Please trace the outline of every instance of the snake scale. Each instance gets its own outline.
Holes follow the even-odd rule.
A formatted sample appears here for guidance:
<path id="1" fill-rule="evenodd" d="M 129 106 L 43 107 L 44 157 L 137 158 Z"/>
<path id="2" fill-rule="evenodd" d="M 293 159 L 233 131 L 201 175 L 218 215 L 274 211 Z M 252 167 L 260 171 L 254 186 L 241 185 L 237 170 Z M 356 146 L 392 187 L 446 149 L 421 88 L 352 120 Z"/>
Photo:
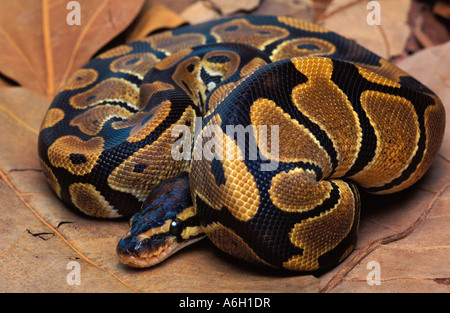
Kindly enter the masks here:
<path id="1" fill-rule="evenodd" d="M 331 268 L 346 258 L 355 247 L 360 215 L 359 188 L 378 194 L 392 193 L 409 187 L 421 178 L 433 162 L 443 138 L 445 112 L 442 103 L 432 91 L 394 65 L 350 40 L 321 27 L 292 18 L 267 16 L 249 16 L 228 18 L 162 32 L 138 41 L 116 47 L 100 54 L 73 75 L 54 99 L 42 123 L 39 138 L 39 156 L 46 179 L 56 194 L 69 206 L 88 215 L 103 218 L 131 216 L 130 230 L 116 246 L 121 262 L 137 267 L 146 267 L 158 263 L 181 248 L 206 236 L 221 250 L 243 260 L 294 271 L 312 272 Z"/>

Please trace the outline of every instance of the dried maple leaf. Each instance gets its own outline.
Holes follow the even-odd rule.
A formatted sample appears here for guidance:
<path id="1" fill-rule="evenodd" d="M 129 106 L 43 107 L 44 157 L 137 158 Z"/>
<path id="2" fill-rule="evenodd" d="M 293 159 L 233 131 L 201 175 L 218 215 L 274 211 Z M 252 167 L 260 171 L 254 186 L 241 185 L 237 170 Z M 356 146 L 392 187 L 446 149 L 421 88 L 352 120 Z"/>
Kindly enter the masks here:
<path id="1" fill-rule="evenodd" d="M 139 12 L 144 0 L 82 0 L 76 1 L 38 0 L 25 0 L 21 1 L 4 1 L 0 2 L 0 66 L 1 73 L 22 85 L 48 97 L 52 98 L 58 90 L 75 70 L 82 66 L 106 43 L 127 27 Z"/>

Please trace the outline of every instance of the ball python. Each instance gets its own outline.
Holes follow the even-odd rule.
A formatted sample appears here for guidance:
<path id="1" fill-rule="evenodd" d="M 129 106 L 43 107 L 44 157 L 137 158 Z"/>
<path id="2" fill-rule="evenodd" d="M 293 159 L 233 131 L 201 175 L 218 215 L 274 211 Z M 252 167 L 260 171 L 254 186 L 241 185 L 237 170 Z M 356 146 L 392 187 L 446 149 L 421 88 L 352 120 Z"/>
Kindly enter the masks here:
<path id="1" fill-rule="evenodd" d="M 90 216 L 105 218 L 131 216 L 129 232 L 118 242 L 117 253 L 123 263 L 137 267 L 151 266 L 160 262 L 181 248 L 206 236 L 221 250 L 242 260 L 297 272 L 313 272 L 334 267 L 349 255 L 356 243 L 360 216 L 359 188 L 375 194 L 393 193 L 409 187 L 421 178 L 433 162 L 443 138 L 445 112 L 442 103 L 432 91 L 391 63 L 350 40 L 319 26 L 289 17 L 261 16 L 244 16 L 217 20 L 161 32 L 135 42 L 118 46 L 100 54 L 73 74 L 54 99 L 42 123 L 38 143 L 40 161 L 49 185 L 67 205 Z"/>

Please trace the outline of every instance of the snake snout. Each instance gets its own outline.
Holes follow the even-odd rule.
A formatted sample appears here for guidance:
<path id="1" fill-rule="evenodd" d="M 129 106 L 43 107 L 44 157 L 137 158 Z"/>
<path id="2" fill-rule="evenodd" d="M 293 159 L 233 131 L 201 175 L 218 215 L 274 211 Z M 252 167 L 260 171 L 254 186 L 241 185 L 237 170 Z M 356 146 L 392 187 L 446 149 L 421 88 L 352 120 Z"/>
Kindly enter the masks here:
<path id="1" fill-rule="evenodd" d="M 172 250 L 172 242 L 169 240 L 157 240 L 153 237 L 152 240 L 143 239 L 145 240 L 140 240 L 136 237 L 128 234 L 119 241 L 116 250 L 121 262 L 130 266 L 142 268 L 152 266 L 159 263 L 170 255 Z"/>
<path id="2" fill-rule="evenodd" d="M 141 254 L 140 250 L 142 246 L 142 242 L 138 242 L 135 237 L 129 236 L 127 235 L 120 240 L 117 246 L 117 253 L 123 255 L 133 255 L 137 256 Z"/>

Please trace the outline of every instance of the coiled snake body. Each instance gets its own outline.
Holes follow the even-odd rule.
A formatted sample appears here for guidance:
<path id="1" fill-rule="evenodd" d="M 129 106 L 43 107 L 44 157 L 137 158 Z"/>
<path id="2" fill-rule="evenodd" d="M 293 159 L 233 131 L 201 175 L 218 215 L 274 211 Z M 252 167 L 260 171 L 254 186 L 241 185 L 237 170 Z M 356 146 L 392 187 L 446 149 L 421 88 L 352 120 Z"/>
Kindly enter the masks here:
<path id="1" fill-rule="evenodd" d="M 73 75 L 54 100 L 42 124 L 39 140 L 39 156 L 48 182 L 59 197 L 70 206 L 94 217 L 119 217 L 136 213 L 130 221 L 131 229 L 118 244 L 117 251 L 122 261 L 133 266 L 145 267 L 159 262 L 183 246 L 206 235 L 222 250 L 244 260 L 296 271 L 315 271 L 332 267 L 344 259 L 354 248 L 358 230 L 360 205 L 357 186 L 373 193 L 392 193 L 410 186 L 423 176 L 433 162 L 442 140 L 444 125 L 444 108 L 434 93 L 397 67 L 353 42 L 323 28 L 293 18 L 249 16 L 219 20 L 164 32 L 102 53 Z"/>

